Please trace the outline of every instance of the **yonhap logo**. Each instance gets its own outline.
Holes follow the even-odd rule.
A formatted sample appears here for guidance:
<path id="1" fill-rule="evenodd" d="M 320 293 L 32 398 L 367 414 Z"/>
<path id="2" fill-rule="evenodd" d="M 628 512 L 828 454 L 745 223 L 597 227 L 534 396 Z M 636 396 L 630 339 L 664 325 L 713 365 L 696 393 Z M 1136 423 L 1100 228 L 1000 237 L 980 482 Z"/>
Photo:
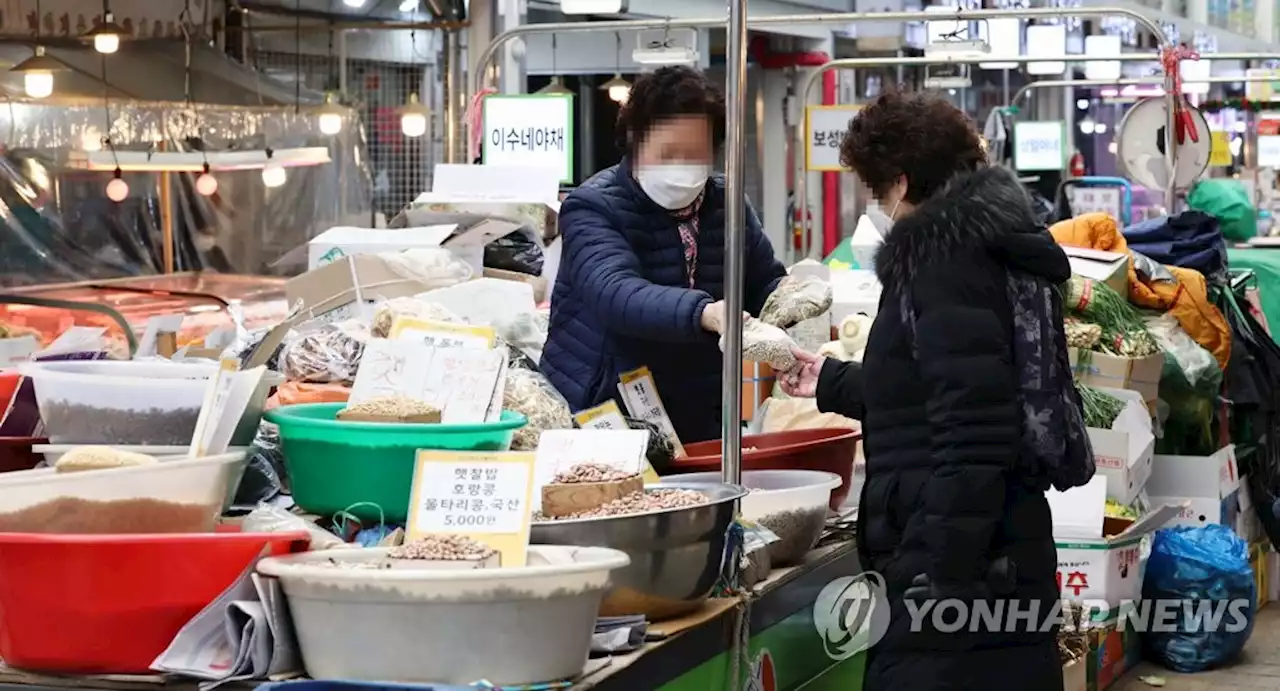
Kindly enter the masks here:
<path id="1" fill-rule="evenodd" d="M 819 594 L 814 604 L 813 617 L 814 625 L 823 642 L 825 652 L 833 660 L 846 660 L 876 644 L 883 636 L 888 628 L 889 608 L 883 576 L 874 572 L 865 572 L 858 575 L 839 578 L 828 583 Z"/>

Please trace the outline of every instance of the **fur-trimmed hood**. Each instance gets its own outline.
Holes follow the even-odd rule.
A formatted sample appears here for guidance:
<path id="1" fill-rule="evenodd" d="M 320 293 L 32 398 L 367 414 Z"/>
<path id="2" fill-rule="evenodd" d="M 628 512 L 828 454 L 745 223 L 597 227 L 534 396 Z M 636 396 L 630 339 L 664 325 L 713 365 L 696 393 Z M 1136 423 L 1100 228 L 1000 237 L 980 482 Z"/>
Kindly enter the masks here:
<path id="1" fill-rule="evenodd" d="M 1011 267 L 1042 276 L 1054 283 L 1065 282 L 1072 275 L 1066 255 L 1034 218 L 1028 194 L 1010 171 L 997 167 L 987 167 L 957 177 L 943 190 L 894 223 L 876 257 L 876 271 L 881 284 L 887 287 L 909 284 L 923 266 L 931 266 L 941 270 L 959 269 L 947 265 L 948 260 L 983 247 Z"/>

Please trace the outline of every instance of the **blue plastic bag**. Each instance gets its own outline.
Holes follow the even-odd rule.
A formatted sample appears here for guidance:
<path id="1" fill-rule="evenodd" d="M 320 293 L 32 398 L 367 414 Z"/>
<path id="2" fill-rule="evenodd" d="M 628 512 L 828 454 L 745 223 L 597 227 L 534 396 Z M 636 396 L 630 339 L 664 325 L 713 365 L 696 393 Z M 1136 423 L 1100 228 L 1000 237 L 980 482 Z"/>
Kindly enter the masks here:
<path id="1" fill-rule="evenodd" d="M 1237 658 L 1251 634 L 1257 607 L 1254 575 L 1249 561 L 1247 543 L 1222 524 L 1201 527 L 1177 527 L 1159 530 L 1156 534 L 1147 566 L 1143 588 L 1144 605 L 1158 611 L 1160 603 L 1174 606 L 1179 614 L 1173 626 L 1152 626 L 1142 637 L 1144 648 L 1152 660 L 1178 672 L 1197 672 L 1228 664 Z"/>

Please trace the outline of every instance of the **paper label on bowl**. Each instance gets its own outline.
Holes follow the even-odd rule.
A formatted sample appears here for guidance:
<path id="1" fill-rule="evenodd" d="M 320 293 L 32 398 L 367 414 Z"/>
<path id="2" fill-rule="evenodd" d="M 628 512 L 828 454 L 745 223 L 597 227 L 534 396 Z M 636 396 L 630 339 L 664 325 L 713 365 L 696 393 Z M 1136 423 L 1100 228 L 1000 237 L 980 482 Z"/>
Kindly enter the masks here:
<path id="1" fill-rule="evenodd" d="M 496 388 L 506 368 L 506 355 L 504 351 L 461 347 L 431 347 L 415 341 L 376 339 L 367 344 L 353 385 L 349 403 L 358 403 L 377 398 L 401 396 L 424 402 L 441 410 L 443 424 L 471 424 L 485 422 L 493 405 Z"/>
<path id="2" fill-rule="evenodd" d="M 464 535 L 487 545 L 501 553 L 501 567 L 518 567 L 526 565 L 531 521 L 535 455 L 531 453 L 505 452 L 463 452 L 418 450 L 408 513 L 407 541 L 434 534 L 451 534 Z"/>

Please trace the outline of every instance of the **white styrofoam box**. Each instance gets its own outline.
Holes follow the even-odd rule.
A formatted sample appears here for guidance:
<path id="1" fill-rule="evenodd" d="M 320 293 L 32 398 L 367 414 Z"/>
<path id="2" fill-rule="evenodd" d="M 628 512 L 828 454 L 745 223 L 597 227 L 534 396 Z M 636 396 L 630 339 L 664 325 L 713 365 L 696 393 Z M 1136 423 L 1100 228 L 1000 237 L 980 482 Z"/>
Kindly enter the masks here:
<path id="1" fill-rule="evenodd" d="M 1222 524 L 1234 528 L 1240 511 L 1239 492 L 1241 481 L 1234 453 L 1234 445 L 1229 445 L 1208 456 L 1154 455 L 1151 475 L 1147 484 L 1147 492 L 1154 504 L 1166 503 L 1184 505 L 1183 510 L 1171 521 L 1172 525 L 1200 526 L 1210 524 Z"/>

